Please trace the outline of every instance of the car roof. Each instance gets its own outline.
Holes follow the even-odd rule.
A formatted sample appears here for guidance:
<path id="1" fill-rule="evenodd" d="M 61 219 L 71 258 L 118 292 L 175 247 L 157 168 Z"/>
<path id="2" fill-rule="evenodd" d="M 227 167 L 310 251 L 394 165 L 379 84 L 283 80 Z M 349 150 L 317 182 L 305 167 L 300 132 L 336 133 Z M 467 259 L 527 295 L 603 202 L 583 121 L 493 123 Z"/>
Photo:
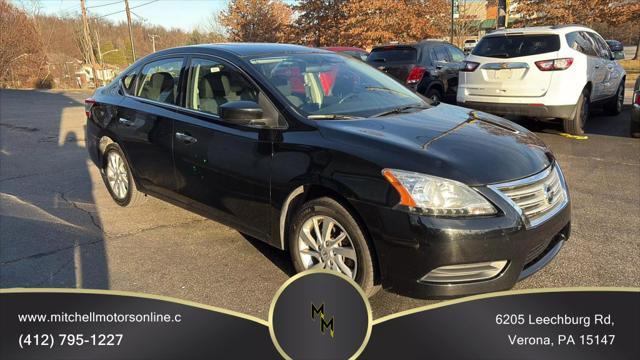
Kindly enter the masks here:
<path id="1" fill-rule="evenodd" d="M 262 55 L 279 55 L 295 53 L 329 53 L 329 51 L 318 48 L 312 48 L 299 45 L 272 43 L 217 43 L 213 44 L 202 44 L 187 46 L 172 48 L 160 51 L 154 54 L 182 52 L 187 51 L 193 51 L 208 52 L 205 50 L 213 50 L 213 52 L 220 52 L 232 54 L 239 57 L 250 57 Z"/>
<path id="2" fill-rule="evenodd" d="M 571 32 L 580 30 L 595 31 L 585 26 L 572 24 L 568 24 L 566 25 L 544 26 L 540 26 L 517 28 L 501 29 L 495 30 L 487 34 L 487 36 L 498 35 L 525 34 L 565 34 Z"/>
<path id="3" fill-rule="evenodd" d="M 433 39 L 425 39 L 427 40 L 422 40 L 418 42 L 408 43 L 398 43 L 379 45 L 373 47 L 372 51 L 378 49 L 384 48 L 405 47 L 418 47 L 422 45 L 448 44 L 451 44 L 448 42 L 443 40 Z"/>
<path id="4" fill-rule="evenodd" d="M 339 46 L 334 46 L 332 47 L 323 47 L 319 48 L 322 49 L 336 52 L 345 51 L 353 51 L 366 52 L 366 50 L 357 47 Z"/>

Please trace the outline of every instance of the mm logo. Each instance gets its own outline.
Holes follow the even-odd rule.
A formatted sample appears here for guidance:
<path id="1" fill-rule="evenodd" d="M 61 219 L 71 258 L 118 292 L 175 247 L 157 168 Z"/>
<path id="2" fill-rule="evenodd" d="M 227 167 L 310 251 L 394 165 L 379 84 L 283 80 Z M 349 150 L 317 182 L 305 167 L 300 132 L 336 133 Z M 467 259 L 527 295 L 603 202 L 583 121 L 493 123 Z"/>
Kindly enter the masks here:
<path id="1" fill-rule="evenodd" d="M 333 316 L 328 322 L 324 310 L 324 304 L 317 308 L 312 302 L 311 307 L 311 316 L 312 320 L 316 321 L 316 315 L 320 320 L 320 329 L 323 334 L 325 333 L 325 329 L 330 329 L 330 335 L 333 339 L 334 335 L 334 321 Z"/>

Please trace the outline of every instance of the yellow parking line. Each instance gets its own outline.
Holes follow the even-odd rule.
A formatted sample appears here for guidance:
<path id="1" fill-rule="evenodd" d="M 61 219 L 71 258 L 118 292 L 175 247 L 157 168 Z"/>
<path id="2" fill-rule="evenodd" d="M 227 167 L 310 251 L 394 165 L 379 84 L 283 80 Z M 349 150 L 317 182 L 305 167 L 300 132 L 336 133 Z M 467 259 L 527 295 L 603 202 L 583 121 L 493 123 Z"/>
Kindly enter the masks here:
<path id="1" fill-rule="evenodd" d="M 551 129 L 544 129 L 543 132 L 553 134 L 559 135 L 570 139 L 579 140 L 584 140 L 588 139 L 588 136 L 582 135 L 583 136 L 578 135 L 574 135 L 566 133 Z"/>

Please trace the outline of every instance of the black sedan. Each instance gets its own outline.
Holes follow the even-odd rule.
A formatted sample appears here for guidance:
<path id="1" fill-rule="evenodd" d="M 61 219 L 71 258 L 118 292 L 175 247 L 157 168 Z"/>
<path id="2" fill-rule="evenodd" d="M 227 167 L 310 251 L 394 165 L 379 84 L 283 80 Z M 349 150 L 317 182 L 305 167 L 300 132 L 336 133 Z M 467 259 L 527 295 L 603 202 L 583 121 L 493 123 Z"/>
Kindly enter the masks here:
<path id="1" fill-rule="evenodd" d="M 321 268 L 336 270 L 354 279 L 369 295 L 381 286 L 414 297 L 442 297 L 507 289 L 550 262 L 570 236 L 570 199 L 562 171 L 548 148 L 531 132 L 502 118 L 451 105 L 434 103 L 360 61 L 319 49 L 279 44 L 221 44 L 177 48 L 160 51 L 137 61 L 111 84 L 98 90 L 86 102 L 87 124 L 86 142 L 91 159 L 101 169 L 106 187 L 116 203 L 129 207 L 150 195 L 201 214 L 290 253 L 296 271 Z"/>

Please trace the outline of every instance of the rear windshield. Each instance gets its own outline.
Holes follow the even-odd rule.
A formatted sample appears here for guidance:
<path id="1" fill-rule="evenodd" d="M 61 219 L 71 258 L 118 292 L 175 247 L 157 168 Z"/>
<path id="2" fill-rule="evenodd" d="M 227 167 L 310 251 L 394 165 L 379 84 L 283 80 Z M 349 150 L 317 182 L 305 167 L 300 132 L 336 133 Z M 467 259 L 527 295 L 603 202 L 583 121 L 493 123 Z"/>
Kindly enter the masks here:
<path id="1" fill-rule="evenodd" d="M 417 52 L 415 48 L 409 47 L 390 47 L 388 48 L 383 48 L 373 49 L 367 58 L 367 62 L 407 62 L 409 63 L 417 61 Z"/>
<path id="2" fill-rule="evenodd" d="M 491 36 L 484 37 L 473 50 L 472 55 L 487 57 L 509 58 L 534 55 L 557 51 L 560 49 L 560 40 L 558 35 L 551 34 L 547 35 L 511 35 L 507 36 L 503 35 Z"/>

